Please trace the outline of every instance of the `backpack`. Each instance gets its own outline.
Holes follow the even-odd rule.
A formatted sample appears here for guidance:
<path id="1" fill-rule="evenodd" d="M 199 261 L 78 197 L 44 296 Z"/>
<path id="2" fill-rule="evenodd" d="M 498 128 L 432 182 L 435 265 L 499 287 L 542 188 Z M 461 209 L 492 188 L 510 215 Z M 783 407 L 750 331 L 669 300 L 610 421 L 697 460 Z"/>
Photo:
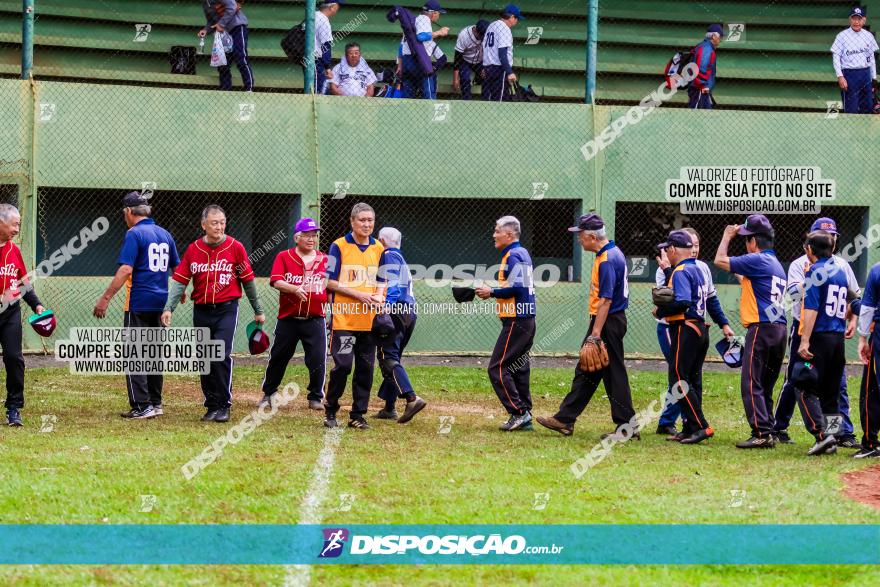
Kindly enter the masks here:
<path id="1" fill-rule="evenodd" d="M 194 47 L 180 46 L 172 46 L 170 50 L 169 59 L 171 67 L 171 73 L 175 74 L 192 75 L 196 75 L 196 50 Z"/>
<path id="2" fill-rule="evenodd" d="M 508 87 L 511 102 L 525 102 L 532 103 L 539 102 L 540 98 L 529 84 L 525 89 L 516 82 L 508 81 Z"/>
<path id="3" fill-rule="evenodd" d="M 306 39 L 305 28 L 305 21 L 287 31 L 280 43 L 282 49 L 290 60 L 297 63 L 304 63 Z"/>
<path id="4" fill-rule="evenodd" d="M 682 72 L 687 65 L 694 61 L 694 47 L 676 52 L 667 64 L 664 70 L 665 81 L 667 88 L 671 89 L 673 84 L 677 87 L 684 87 L 685 83 L 683 83 L 680 77 Z M 673 79 L 677 76 L 679 76 L 678 80 Z"/>

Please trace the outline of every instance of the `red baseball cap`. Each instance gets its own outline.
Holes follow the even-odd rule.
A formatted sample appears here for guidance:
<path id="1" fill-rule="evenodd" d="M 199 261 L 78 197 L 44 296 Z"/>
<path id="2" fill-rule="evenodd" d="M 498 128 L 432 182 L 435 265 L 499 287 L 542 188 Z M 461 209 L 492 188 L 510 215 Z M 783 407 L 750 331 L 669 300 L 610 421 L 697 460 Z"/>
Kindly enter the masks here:
<path id="1" fill-rule="evenodd" d="M 53 333 L 57 325 L 57 321 L 53 311 L 50 309 L 46 309 L 43 313 L 31 315 L 28 320 L 33 329 L 41 336 L 48 337 Z"/>
<path id="2" fill-rule="evenodd" d="M 251 321 L 246 328 L 250 354 L 255 355 L 261 354 L 270 347 L 270 340 L 268 335 L 263 331 L 262 326 L 254 321 Z"/>

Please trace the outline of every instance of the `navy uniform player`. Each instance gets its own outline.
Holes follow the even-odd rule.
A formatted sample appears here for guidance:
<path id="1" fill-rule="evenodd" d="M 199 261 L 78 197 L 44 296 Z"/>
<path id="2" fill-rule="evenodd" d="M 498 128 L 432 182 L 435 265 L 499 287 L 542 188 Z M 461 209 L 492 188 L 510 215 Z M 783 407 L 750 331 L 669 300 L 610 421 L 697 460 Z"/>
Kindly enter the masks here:
<path id="1" fill-rule="evenodd" d="M 880 457 L 880 441 L 878 441 L 878 430 L 880 430 L 880 382 L 877 366 L 880 361 L 880 333 L 878 305 L 880 305 L 880 263 L 876 263 L 870 270 L 866 281 L 864 295 L 862 299 L 859 318 L 859 355 L 864 365 L 859 402 L 861 423 L 863 435 L 861 449 L 856 453 L 855 458 L 873 458 Z"/>

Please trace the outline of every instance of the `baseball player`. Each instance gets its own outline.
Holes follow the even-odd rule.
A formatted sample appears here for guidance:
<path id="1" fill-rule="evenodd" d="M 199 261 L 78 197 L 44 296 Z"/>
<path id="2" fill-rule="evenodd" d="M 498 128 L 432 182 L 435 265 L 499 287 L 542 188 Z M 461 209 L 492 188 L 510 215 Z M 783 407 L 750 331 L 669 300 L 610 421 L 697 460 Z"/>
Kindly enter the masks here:
<path id="1" fill-rule="evenodd" d="M 329 376 L 327 387 L 324 425 L 329 428 L 337 428 L 336 414 L 340 407 L 339 400 L 344 392 L 347 380 L 353 365 L 352 390 L 353 401 L 348 426 L 359 430 L 369 428 L 364 416 L 368 408 L 376 355 L 376 344 L 371 331 L 374 318 L 383 299 L 378 293 L 376 278 L 383 247 L 372 235 L 375 223 L 375 211 L 367 203 L 358 203 L 353 206 L 350 217 L 352 230 L 346 235 L 334 241 L 329 250 L 328 280 L 327 289 L 332 293 L 330 350 L 334 363 Z"/>
<path id="2" fill-rule="evenodd" d="M 483 54 L 482 44 L 487 29 L 490 23 L 482 18 L 474 25 L 468 26 L 461 30 L 457 37 L 453 65 L 453 89 L 461 92 L 462 99 L 470 100 L 472 96 L 472 80 L 476 80 L 482 70 Z"/>
<path id="3" fill-rule="evenodd" d="M 833 65 L 840 89 L 844 111 L 853 114 L 859 113 L 866 114 L 872 113 L 874 104 L 873 83 L 877 74 L 874 53 L 880 49 L 873 33 L 864 28 L 866 17 L 866 8 L 854 5 L 850 10 L 850 27 L 839 33 L 831 47 Z"/>
<path id="4" fill-rule="evenodd" d="M 808 234 L 804 248 L 811 264 L 805 275 L 806 283 L 816 282 L 804 289 L 799 335 L 798 362 L 809 361 L 818 373 L 818 382 L 815 388 L 798 389 L 798 397 L 807 430 L 816 437 L 816 443 L 808 450 L 807 455 L 831 454 L 836 451 L 837 441 L 835 435 L 827 430 L 825 414 L 837 413 L 839 403 L 839 384 L 845 370 L 845 339 L 848 286 L 848 281 L 844 272 L 828 267 L 834 246 L 832 236 L 826 232 L 816 231 Z M 825 278 L 819 278 L 820 272 Z"/>
<path id="5" fill-rule="evenodd" d="M 878 428 L 880 428 L 880 383 L 877 366 L 880 361 L 880 326 L 876 323 L 880 322 L 880 314 L 877 310 L 880 303 L 880 263 L 876 263 L 870 270 L 866 282 L 864 295 L 862 299 L 859 318 L 859 341 L 858 346 L 859 356 L 865 365 L 861 382 L 859 403 L 862 432 L 862 447 L 854 456 L 859 459 L 880 457 L 880 441 L 878 441 Z"/>
<path id="6" fill-rule="evenodd" d="M 110 301 L 122 286 L 126 285 L 126 300 L 124 308 L 124 324 L 125 328 L 161 327 L 161 315 L 168 297 L 168 279 L 173 267 L 177 266 L 180 261 L 173 237 L 167 230 L 158 226 L 151 217 L 152 209 L 148 199 L 137 191 L 128 193 L 123 199 L 123 214 L 128 230 L 118 260 L 119 268 L 108 287 L 95 304 L 93 315 L 98 318 L 104 318 Z M 125 375 L 130 406 L 130 410 L 121 414 L 124 419 L 149 419 L 163 414 L 162 397 L 163 374 L 158 373 L 150 375 Z"/>
<path id="7" fill-rule="evenodd" d="M 337 14 L 344 0 L 326 1 L 319 0 L 315 17 L 315 37 L 314 44 L 315 76 L 313 80 L 313 90 L 317 95 L 326 93 L 327 81 L 333 79 L 332 62 L 332 45 L 334 41 L 330 19 Z M 303 68 L 304 80 L 306 73 L 305 63 Z"/>
<path id="8" fill-rule="evenodd" d="M 399 230 L 392 227 L 383 227 L 379 233 L 379 241 L 385 247 L 380 259 L 377 280 L 384 293 L 385 309 L 391 318 L 394 325 L 394 333 L 378 341 L 378 360 L 383 377 L 378 396 L 385 401 L 385 407 L 375 417 L 382 419 L 395 419 L 399 423 L 407 423 L 426 406 L 426 402 L 416 395 L 409 377 L 401 362 L 403 352 L 413 334 L 417 319 L 415 302 L 410 271 L 401 251 L 402 236 Z M 398 418 L 395 406 L 397 397 L 405 398 L 406 402 L 404 414 Z"/>
<path id="9" fill-rule="evenodd" d="M 723 310 L 715 288 L 709 266 L 698 258 L 700 249 L 700 237 L 697 231 L 686 226 L 683 230 L 690 234 L 693 245 L 692 252 L 696 265 L 703 274 L 703 282 L 707 290 L 706 310 L 716 325 L 720 326 L 725 337 L 730 338 L 735 335 Z M 668 401 L 658 423 L 657 434 L 663 434 L 674 437 L 678 432 L 675 427 L 675 423 L 682 411 L 682 406 L 680 402 Z M 672 271 L 672 267 L 664 248 L 657 257 L 658 267 L 655 278 L 655 286 L 667 286 L 669 276 Z M 657 334 L 661 349 L 667 362 L 671 362 L 671 355 L 669 327 L 665 319 L 658 319 Z"/>
<path id="10" fill-rule="evenodd" d="M 713 105 L 711 93 L 714 87 L 716 79 L 716 49 L 720 43 L 723 35 L 723 28 L 721 24 L 713 24 L 708 27 L 704 40 L 694 48 L 694 63 L 700 68 L 697 77 L 690 82 L 688 87 L 689 107 L 693 109 L 712 109 Z"/>
<path id="11" fill-rule="evenodd" d="M 244 90 L 249 92 L 253 90 L 254 82 L 252 70 L 248 60 L 248 19 L 241 10 L 241 4 L 235 0 L 203 0 L 203 9 L 207 21 L 206 26 L 199 31 L 198 36 L 203 39 L 208 33 L 212 29 L 218 33 L 227 32 L 233 40 L 232 57 L 236 63 L 242 78 Z M 218 67 L 221 90 L 232 90 L 232 75 L 229 65 Z"/>
<path id="12" fill-rule="evenodd" d="M 747 332 L 743 349 L 743 365 L 741 375 L 741 393 L 747 419 L 752 430 L 750 438 L 737 444 L 737 448 L 774 448 L 776 441 L 773 432 L 773 390 L 784 360 L 786 343 L 786 320 L 784 310 L 781 305 L 786 285 L 786 274 L 773 250 L 774 231 L 768 219 L 764 215 L 755 214 L 748 217 L 744 225 L 731 225 L 726 227 L 714 260 L 715 266 L 741 276 L 742 291 L 740 300 L 741 320 Z M 747 255 L 728 257 L 729 242 L 737 235 L 745 236 Z"/>
<path id="13" fill-rule="evenodd" d="M 330 93 L 334 95 L 345 96 L 373 97 L 374 93 L 374 85 L 378 79 L 366 60 L 362 58 L 360 45 L 356 43 L 348 43 L 345 48 L 345 58 L 333 68 L 333 75 L 329 83 Z"/>
<path id="14" fill-rule="evenodd" d="M 538 417 L 539 424 L 568 436 L 572 434 L 575 421 L 585 409 L 592 398 L 600 382 L 604 382 L 611 409 L 612 420 L 617 428 L 615 432 L 604 434 L 602 439 L 612 436 L 619 440 L 627 440 L 631 437 L 621 434 L 620 426 L 629 423 L 635 414 L 632 404 L 630 387 L 624 360 L 623 340 L 627 331 L 628 284 L 627 263 L 623 253 L 613 240 L 607 238 L 603 219 L 595 214 L 587 214 L 580 217 L 577 225 L 567 230 L 577 233 L 582 248 L 595 254 L 596 258 L 593 264 L 589 294 L 589 307 L 590 323 L 584 340 L 600 338 L 604 342 L 609 358 L 608 367 L 590 373 L 577 366 L 570 390 L 554 417 Z M 637 429 L 630 434 L 632 438 L 641 439 Z"/>
<path id="15" fill-rule="evenodd" d="M 398 59 L 398 73 L 402 78 L 402 89 L 404 98 L 413 98 L 436 99 L 437 89 L 436 73 L 426 77 L 418 65 L 404 36 L 400 43 Z M 427 55 L 436 61 L 435 72 L 442 68 L 446 64 L 447 59 L 435 41 L 436 38 L 448 36 L 449 31 L 448 27 L 442 27 L 436 31 L 432 31 L 432 23 L 438 22 L 440 15 L 447 12 L 437 0 L 428 0 L 422 8 L 421 14 L 415 19 L 416 37 L 423 45 Z"/>
<path id="16" fill-rule="evenodd" d="M 806 254 L 790 263 L 787 279 L 787 291 L 792 297 L 792 325 L 790 331 L 789 363 L 786 373 L 786 378 L 779 395 L 774 416 L 774 433 L 779 443 L 794 444 L 787 431 L 797 400 L 797 394 L 791 382 L 793 368 L 797 361 L 797 355 L 800 344 L 800 320 L 802 304 L 802 296 L 799 292 L 803 290 L 806 269 L 811 264 Z M 839 412 L 842 417 L 840 433 L 836 435 L 838 446 L 848 448 L 860 448 L 854 434 L 854 429 L 849 413 L 850 412 L 846 374 L 843 373 L 840 383 Z M 861 292 L 858 282 L 848 262 L 838 255 L 832 255 L 826 266 L 842 272 L 846 277 L 849 289 L 855 297 L 859 297 Z M 836 250 L 839 236 L 836 223 L 833 219 L 824 217 L 818 219 L 811 225 L 810 232 L 821 231 L 829 233 L 832 237 L 834 250 Z M 845 338 L 853 338 L 858 316 L 853 314 L 845 331 Z"/>
<path id="17" fill-rule="evenodd" d="M 708 292 L 708 287 L 704 280 L 703 271 L 698 268 L 693 253 L 693 241 L 691 235 L 683 230 L 676 230 L 669 233 L 666 241 L 657 247 L 665 251 L 673 269 L 666 283 L 674 292 L 672 303 L 657 306 L 654 311 L 655 317 L 664 319 L 669 323 L 671 355 L 668 372 L 669 387 L 680 392 L 684 396 L 676 402 L 682 404 L 683 422 L 682 430 L 668 439 L 683 444 L 697 444 L 713 436 L 714 432 L 704 415 L 702 407 L 702 370 L 709 343 L 708 328 L 705 321 Z"/>
<path id="18" fill-rule="evenodd" d="M 513 38 L 511 30 L 520 20 L 525 20 L 518 6 L 509 3 L 504 9 L 499 20 L 494 21 L 488 26 L 483 39 L 483 72 L 484 76 L 481 92 L 482 101 L 505 101 L 509 99 L 509 92 L 507 88 L 508 81 L 516 81 L 517 77 L 512 68 L 513 60 Z"/>
<path id="19" fill-rule="evenodd" d="M 323 410 L 323 389 L 325 378 L 327 341 L 325 313 L 328 256 L 317 250 L 320 227 L 312 218 L 302 218 L 296 223 L 294 235 L 295 247 L 279 253 L 274 260 L 269 285 L 278 290 L 280 299 L 278 320 L 273 334 L 274 338 L 262 387 L 265 395 L 260 404 L 272 405 L 272 396 L 276 393 L 297 346 L 301 340 L 304 350 L 304 363 L 309 371 L 308 404 L 310 409 Z"/>
<path id="20" fill-rule="evenodd" d="M 218 204 L 207 205 L 201 215 L 201 225 L 205 235 L 189 245 L 172 275 L 172 285 L 161 319 L 163 326 L 170 326 L 172 315 L 179 300 L 183 300 L 187 286 L 192 280 L 193 326 L 199 328 L 209 328 L 211 340 L 222 340 L 226 348 L 223 361 L 211 361 L 209 374 L 200 376 L 206 412 L 201 421 L 222 423 L 229 421 L 232 402 L 232 351 L 238 315 L 238 302 L 244 290 L 253 309 L 256 323 L 263 324 L 265 320 L 256 289 L 253 272 L 244 245 L 226 233 L 226 213 Z"/>
<path id="21" fill-rule="evenodd" d="M 20 233 L 21 219 L 17 208 L 4 202 L 0 207 L 0 256 L 2 262 L 0 269 L 0 336 L 0 346 L 3 352 L 3 361 L 6 371 L 6 388 L 7 392 L 5 404 L 7 424 L 11 426 L 23 426 L 20 410 L 24 407 L 24 388 L 25 366 L 22 350 L 22 329 L 21 312 L 19 300 L 23 298 L 35 314 L 43 313 L 44 308 L 30 284 L 22 255 L 17 245 L 12 240 Z M 23 295 L 20 286 L 25 286 Z"/>
<path id="22" fill-rule="evenodd" d="M 533 430 L 531 411 L 532 401 L 530 390 L 530 360 L 521 365 L 513 365 L 524 357 L 528 357 L 536 330 L 535 316 L 536 312 L 532 260 L 527 250 L 520 244 L 521 228 L 519 220 L 512 216 L 504 216 L 497 220 L 493 234 L 494 246 L 502 255 L 498 277 L 499 287 L 493 289 L 483 284 L 474 291 L 480 299 L 496 298 L 496 312 L 501 321 L 502 328 L 491 356 L 487 370 L 490 382 L 496 394 L 509 415 L 508 421 L 500 425 L 501 431 Z"/>

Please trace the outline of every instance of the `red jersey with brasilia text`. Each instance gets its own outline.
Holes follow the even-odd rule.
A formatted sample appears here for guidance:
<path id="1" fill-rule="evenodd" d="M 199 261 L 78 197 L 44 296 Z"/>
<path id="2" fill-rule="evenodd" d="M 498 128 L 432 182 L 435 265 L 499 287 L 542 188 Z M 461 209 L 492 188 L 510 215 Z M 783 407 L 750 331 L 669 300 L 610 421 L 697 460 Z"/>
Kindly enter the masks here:
<path id="1" fill-rule="evenodd" d="M 20 286 L 27 273 L 19 247 L 10 240 L 5 243 L 0 249 L 0 286 L 2 286 L 2 297 L 4 302 L 11 301 L 20 297 L 21 293 Z"/>
<path id="2" fill-rule="evenodd" d="M 253 281 L 254 275 L 245 248 L 240 242 L 228 236 L 223 243 L 215 247 L 210 247 L 201 238 L 188 246 L 172 276 L 174 280 L 185 285 L 192 280 L 193 286 L 191 297 L 194 304 L 217 304 L 237 299 L 242 296 L 242 290 L 239 282 Z"/>
<path id="3" fill-rule="evenodd" d="M 278 318 L 297 317 L 321 317 L 325 316 L 324 306 L 327 301 L 326 285 L 328 256 L 316 250 L 316 256 L 310 263 L 306 264 L 294 248 L 280 252 L 274 260 L 270 278 L 270 286 L 279 280 L 302 288 L 307 297 L 305 301 L 292 294 L 281 293 Z"/>

